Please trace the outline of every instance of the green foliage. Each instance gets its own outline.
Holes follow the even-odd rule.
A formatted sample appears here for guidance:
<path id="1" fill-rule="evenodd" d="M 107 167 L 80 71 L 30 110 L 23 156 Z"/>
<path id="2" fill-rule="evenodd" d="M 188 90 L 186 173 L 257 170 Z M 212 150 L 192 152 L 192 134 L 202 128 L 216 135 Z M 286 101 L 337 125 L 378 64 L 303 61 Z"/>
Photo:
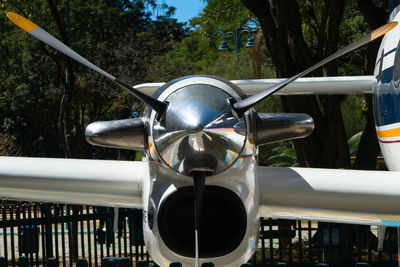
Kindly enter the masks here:
<path id="1" fill-rule="evenodd" d="M 295 151 L 291 143 L 292 142 L 284 142 L 286 143 L 281 143 L 281 145 L 276 147 L 272 149 L 272 155 L 271 155 L 267 158 L 266 165 L 272 167 L 297 167 L 300 165 L 297 161 L 297 156 Z"/>
<path id="2" fill-rule="evenodd" d="M 218 76 L 227 79 L 253 79 L 253 74 L 251 52 L 246 48 L 242 48 L 239 53 L 239 60 L 238 62 L 235 52 L 231 51 L 224 53 L 219 52 L 218 50 L 201 45 L 201 33 L 195 30 L 189 33 L 189 36 L 185 37 L 180 43 L 176 43 L 173 50 L 172 50 L 164 56 L 154 59 L 153 63 L 154 69 L 150 72 L 152 80 L 163 81 L 168 81 L 181 76 L 200 74 L 204 74 Z M 265 64 L 262 67 L 262 73 L 263 77 L 269 77 L 273 76 L 271 68 Z"/>
<path id="3" fill-rule="evenodd" d="M 210 47 L 215 49 L 218 47 L 220 39 L 216 37 L 222 36 L 225 32 L 234 30 L 237 27 L 253 24 L 257 21 L 249 10 L 244 7 L 240 0 L 207 0 L 207 6 L 203 10 L 199 17 L 191 21 L 192 26 L 196 26 L 202 37 L 202 41 Z"/>
<path id="4" fill-rule="evenodd" d="M 68 64 L 66 58 L 33 38 L 8 21 L 5 15 L 6 11 L 14 11 L 28 17 L 58 38 L 62 39 L 65 26 L 65 1 L 55 1 L 56 14 L 52 13 L 47 1 L 32 0 L 28 1 L 0 0 L 3 6 L 0 12 L 0 70 L 0 116 L 0 136 L 13 141 L 22 155 L 55 156 L 65 156 L 64 148 L 60 144 L 61 137 L 59 119 L 65 122 L 65 140 L 75 157 L 120 158 L 139 158 L 139 154 L 124 151 L 102 148 L 93 148 L 86 144 L 83 133 L 86 125 L 92 121 L 127 118 L 133 105 L 142 106 L 134 98 L 101 77 L 77 63 L 72 63 L 73 77 L 71 91 L 65 100 L 68 104 L 65 113 L 61 116 L 61 103 L 65 88 L 65 70 Z M 66 37 L 68 45 L 95 64 L 130 84 L 146 82 L 167 81 L 186 75 L 201 74 L 213 75 L 228 79 L 253 79 L 252 58 L 249 50 L 242 47 L 236 60 L 233 38 L 226 38 L 232 50 L 224 54 L 216 51 L 226 32 L 234 31 L 236 27 L 250 26 L 255 27 L 258 23 L 254 16 L 237 0 L 209 0 L 204 10 L 190 22 L 191 31 L 171 17 L 174 11 L 173 7 L 165 7 L 168 11 L 153 22 L 145 4 L 155 1 L 127 0 L 71 0 L 71 29 Z M 346 1 L 344 18 L 340 26 L 340 48 L 353 41 L 368 30 L 365 20 L 355 8 L 355 3 Z M 348 136 L 352 136 L 362 130 L 365 124 L 362 107 L 363 97 L 350 95 L 342 104 L 342 110 Z M 260 162 L 264 164 L 285 164 L 292 167 L 297 164 L 292 144 L 287 142 L 260 147 Z M 365 49 L 364 47 L 339 59 L 340 75 L 361 75 Z M 305 0 L 299 2 L 304 37 L 310 47 L 317 48 L 317 38 L 312 28 Z M 256 105 L 258 112 L 283 112 L 279 97 L 273 96 Z M 276 77 L 269 52 L 263 47 L 261 78 Z M 312 1 L 317 22 L 322 20 L 325 1 Z M 248 35 L 243 33 L 240 39 L 242 46 L 246 43 Z M 54 14 L 60 18 L 61 28 L 55 23 Z"/>
<path id="5" fill-rule="evenodd" d="M 58 151 L 52 147 L 55 141 L 54 134 L 50 132 L 57 122 L 57 115 L 54 111 L 56 104 L 52 100 L 52 96 L 57 95 L 59 91 L 54 88 L 54 84 L 50 82 L 56 74 L 55 67 L 51 69 L 47 67 L 48 63 L 43 56 L 37 53 L 32 53 L 29 51 L 43 51 L 37 42 L 33 42 L 29 37 L 7 20 L 3 9 L 0 14 L 0 69 L 4 71 L 0 72 L 0 115 L 1 132 L 11 135 L 18 135 L 14 141 L 23 147 L 23 154 L 39 154 L 44 150 L 52 151 L 54 154 Z M 25 13 L 30 14 L 31 10 L 27 9 L 22 9 Z M 33 9 L 39 12 L 42 9 Z"/>
<path id="6" fill-rule="evenodd" d="M 221 27 L 232 25 L 243 25 L 255 20 L 255 18 L 251 12 L 243 6 L 240 0 L 207 0 L 207 6 L 205 7 L 200 15 L 203 21 L 211 21 Z"/>
<path id="7" fill-rule="evenodd" d="M 260 147 L 260 165 L 263 165 L 273 167 L 298 167 L 299 165 L 297 158 L 296 152 L 291 142 L 282 142 L 278 143 L 272 144 Z M 358 147 L 363 133 L 362 131 L 355 134 L 351 137 L 348 140 L 349 151 L 351 156 L 357 156 Z"/>
<path id="8" fill-rule="evenodd" d="M 342 113 L 343 119 L 346 129 L 346 133 L 348 138 L 363 130 L 366 124 L 365 116 L 366 106 L 365 99 L 363 95 L 349 95 L 341 104 Z"/>
<path id="9" fill-rule="evenodd" d="M 0 134 L 4 137 L 11 136 L 21 155 L 34 156 L 64 156 L 69 154 L 74 157 L 121 158 L 135 158 L 132 152 L 90 147 L 84 139 L 84 130 L 87 124 L 94 121 L 126 118 L 130 114 L 132 105 L 136 100 L 130 95 L 86 68 L 70 60 L 19 29 L 6 18 L 6 11 L 13 11 L 24 15 L 61 40 L 90 61 L 119 78 L 131 84 L 149 81 L 150 64 L 153 58 L 163 55 L 173 48 L 172 43 L 178 41 L 188 33 L 183 24 L 171 18 L 173 8 L 157 21 L 152 21 L 143 1 L 97 0 L 84 0 L 71 1 L 70 31 L 66 34 L 65 25 L 65 1 L 41 1 L 37 0 L 25 1 L 2 1 L 2 9 L 0 13 L 0 70 L 0 115 Z M 70 82 L 65 84 L 65 68 L 69 68 Z M 54 3 L 54 10 L 48 3 Z"/>
<path id="10" fill-rule="evenodd" d="M 364 18 L 358 10 L 355 1 L 351 2 L 347 1 L 345 9 L 344 18 L 340 26 L 340 37 L 339 48 L 343 47 L 361 37 L 369 32 L 368 25 Z M 363 69 L 365 55 L 367 51 L 367 46 L 364 46 L 338 59 L 339 65 L 340 66 L 339 71 L 340 75 L 346 76 L 372 74 L 370 73 L 364 73 L 364 67 Z"/>
<path id="11" fill-rule="evenodd" d="M 157 58 L 152 62 L 155 67 L 151 74 L 153 80 L 167 81 L 181 76 L 197 74 L 204 74 L 213 75 L 228 79 L 249 79 L 253 77 L 252 65 L 252 59 L 250 51 L 244 46 L 249 36 L 246 32 L 241 35 L 240 42 L 242 46 L 239 53 L 239 61 L 237 61 L 234 49 L 235 42 L 234 38 L 228 38 L 227 41 L 232 50 L 224 54 L 218 51 L 218 47 L 223 37 L 224 33 L 234 31 L 236 27 L 254 26 L 257 24 L 255 19 L 248 10 L 241 4 L 240 0 L 229 1 L 227 0 L 214 0 L 207 1 L 207 5 L 199 15 L 191 20 L 190 25 L 193 29 L 181 42 L 175 43 L 174 48 L 165 57 Z M 262 67 L 262 73 L 263 77 L 271 77 L 271 67 L 265 63 Z"/>
<path id="12" fill-rule="evenodd" d="M 349 151 L 351 156 L 357 156 L 358 147 L 360 142 L 363 131 L 357 133 L 350 138 L 348 140 Z"/>

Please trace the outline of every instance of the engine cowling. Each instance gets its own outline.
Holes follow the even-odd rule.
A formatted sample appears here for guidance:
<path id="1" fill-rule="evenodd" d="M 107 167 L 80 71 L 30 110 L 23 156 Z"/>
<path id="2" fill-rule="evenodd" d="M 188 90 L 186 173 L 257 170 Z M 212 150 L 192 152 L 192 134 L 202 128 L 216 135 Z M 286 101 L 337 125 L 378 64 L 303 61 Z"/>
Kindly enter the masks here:
<path id="1" fill-rule="evenodd" d="M 206 186 L 204 194 L 204 202 L 201 210 L 202 218 L 200 222 L 199 243 L 199 252 L 201 258 L 214 258 L 223 256 L 228 254 L 237 248 L 242 241 L 245 235 L 247 224 L 247 219 L 245 207 L 239 197 L 233 192 L 223 187 L 215 186 Z M 188 186 L 180 188 L 163 200 L 159 208 L 157 222 L 161 238 L 168 248 L 179 255 L 187 257 L 194 257 L 194 239 L 193 228 L 194 222 L 193 187 Z"/>

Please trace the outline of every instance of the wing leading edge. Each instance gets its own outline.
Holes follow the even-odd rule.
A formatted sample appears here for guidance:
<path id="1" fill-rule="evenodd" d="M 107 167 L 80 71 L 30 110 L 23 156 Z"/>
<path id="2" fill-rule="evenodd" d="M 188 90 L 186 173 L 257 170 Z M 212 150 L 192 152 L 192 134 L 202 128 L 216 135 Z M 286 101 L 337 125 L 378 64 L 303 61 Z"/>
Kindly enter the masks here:
<path id="1" fill-rule="evenodd" d="M 0 198 L 13 200 L 36 201 L 78 204 L 119 207 L 138 208 L 142 208 L 142 186 L 144 179 L 148 179 L 149 172 L 147 162 L 112 161 L 100 160 L 57 159 L 42 158 L 0 157 Z"/>
<path id="2" fill-rule="evenodd" d="M 344 76 L 342 77 L 318 77 L 300 78 L 290 84 L 280 91 L 279 91 L 274 95 L 322 95 L 353 94 L 371 94 L 374 76 Z M 284 80 L 285 79 L 258 79 L 254 80 L 231 80 L 231 82 L 239 86 L 243 90 L 246 95 L 253 95 L 263 90 Z M 143 92 L 149 95 L 151 95 L 160 87 L 165 83 L 145 83 L 134 86 L 134 88 Z"/>
<path id="3" fill-rule="evenodd" d="M 268 217 L 290 219 L 302 219 L 346 223 L 393 226 L 400 227 L 400 207 L 395 204 L 400 202 L 400 172 L 343 170 L 304 168 L 278 168 L 258 167 L 258 175 L 260 183 L 261 205 L 261 216 Z"/>

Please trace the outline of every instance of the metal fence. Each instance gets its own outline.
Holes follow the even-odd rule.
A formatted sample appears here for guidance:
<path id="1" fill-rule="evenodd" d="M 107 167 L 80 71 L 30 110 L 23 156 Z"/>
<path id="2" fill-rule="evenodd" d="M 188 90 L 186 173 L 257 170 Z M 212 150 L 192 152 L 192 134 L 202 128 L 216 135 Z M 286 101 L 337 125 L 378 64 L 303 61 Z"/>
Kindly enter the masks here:
<path id="1" fill-rule="evenodd" d="M 18 259 L 23 256 L 27 258 L 30 266 L 42 266 L 48 258 L 57 258 L 61 266 L 74 266 L 77 259 L 86 258 L 90 266 L 101 266 L 101 260 L 106 257 L 128 257 L 132 267 L 140 260 L 146 260 L 150 262 L 150 266 L 154 266 L 146 251 L 143 240 L 142 225 L 142 210 L 126 209 L 115 210 L 112 208 L 34 203 L 3 203 L 0 209 L 0 256 L 4 257 L 11 266 L 18 266 Z M 319 262 L 325 262 L 332 266 L 353 266 L 357 262 L 366 262 L 373 266 L 397 266 L 397 233 L 395 228 L 387 228 L 386 237 L 382 251 L 377 251 L 377 231 L 376 227 L 302 221 L 277 220 L 262 218 L 260 222 L 260 237 L 257 250 L 251 262 L 257 266 L 275 266 L 280 262 L 286 262 L 290 266 L 314 266 Z"/>
<path id="2" fill-rule="evenodd" d="M 72 266 L 77 259 L 86 258 L 91 266 L 100 266 L 102 257 L 129 257 L 131 262 L 139 260 L 149 260 L 143 244 L 141 210 L 118 209 L 117 221 L 115 218 L 116 211 L 111 208 L 67 205 L 28 203 L 14 205 L 6 205 L 1 208 L 0 235 L 0 255 L 6 258 L 12 266 L 16 266 L 19 257 L 26 256 L 29 260 L 29 266 L 41 266 L 47 258 L 56 258 L 62 266 Z"/>
<path id="3" fill-rule="evenodd" d="M 397 259 L 397 228 L 387 228 L 386 235 L 383 245 L 383 250 L 378 251 L 377 227 L 347 224 L 327 223 L 321 223 L 314 221 L 301 221 L 277 220 L 261 218 L 261 228 L 259 245 L 256 253 L 252 261 L 263 266 L 275 266 L 279 262 L 285 262 L 292 266 L 314 266 L 318 263 L 326 263 L 330 266 L 353 266 L 357 263 L 363 262 L 367 263 L 371 266 L 398 266 Z"/>

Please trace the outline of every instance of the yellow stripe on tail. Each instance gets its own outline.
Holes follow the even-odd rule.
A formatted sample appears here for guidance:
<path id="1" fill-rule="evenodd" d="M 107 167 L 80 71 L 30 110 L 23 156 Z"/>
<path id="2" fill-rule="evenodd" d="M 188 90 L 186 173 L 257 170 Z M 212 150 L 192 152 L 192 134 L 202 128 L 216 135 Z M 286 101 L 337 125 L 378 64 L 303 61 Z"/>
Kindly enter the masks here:
<path id="1" fill-rule="evenodd" d="M 383 138 L 399 137 L 400 135 L 400 128 L 393 128 L 395 129 L 383 130 L 376 130 L 378 137 Z"/>

